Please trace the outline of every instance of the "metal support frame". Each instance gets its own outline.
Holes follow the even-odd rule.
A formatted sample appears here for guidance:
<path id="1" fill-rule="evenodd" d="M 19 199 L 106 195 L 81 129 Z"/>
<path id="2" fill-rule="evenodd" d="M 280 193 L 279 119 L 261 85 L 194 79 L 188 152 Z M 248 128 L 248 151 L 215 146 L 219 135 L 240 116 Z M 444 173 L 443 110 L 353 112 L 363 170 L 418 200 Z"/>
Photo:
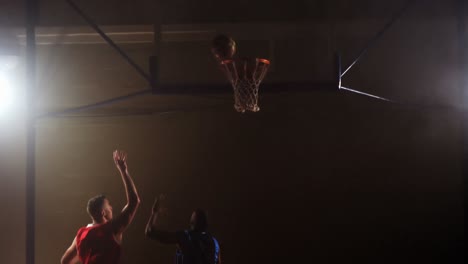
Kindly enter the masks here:
<path id="1" fill-rule="evenodd" d="M 396 101 L 375 95 L 363 92 L 349 88 L 341 86 L 341 78 L 358 62 L 362 59 L 362 58 L 377 41 L 382 37 L 397 20 L 401 17 L 408 8 L 415 0 L 408 0 L 402 8 L 392 16 L 392 17 L 384 26 L 367 44 L 360 52 L 356 58 L 352 62 L 340 75 L 340 89 L 351 92 L 361 95 L 380 100 L 390 102 L 396 103 Z"/>
<path id="2" fill-rule="evenodd" d="M 459 57 L 459 72 L 460 98 L 463 109 L 461 119 L 461 155 L 463 202 L 464 224 L 464 233 L 455 246 L 456 251 L 455 255 L 458 261 L 466 259 L 466 252 L 465 247 L 467 231 L 466 226 L 468 214 L 468 195 L 467 191 L 468 187 L 468 110 L 468 64 L 468 34 L 467 29 L 468 3 L 464 0 L 456 0 L 457 20 L 458 45 Z"/>
<path id="3" fill-rule="evenodd" d="M 25 0 L 26 10 L 26 61 L 27 109 L 26 132 L 26 203 L 26 264 L 35 264 L 35 192 L 36 180 L 35 169 L 36 133 L 34 107 L 36 88 L 36 54 L 35 31 L 35 27 L 37 20 L 37 0 Z"/>
<path id="4" fill-rule="evenodd" d="M 152 82 L 151 86 L 153 93 L 158 93 L 157 89 L 159 88 L 159 74 L 160 70 L 159 67 L 159 63 L 161 59 L 161 54 L 162 32 L 163 17 L 164 13 L 162 11 L 162 5 L 161 1 L 156 1 L 156 9 L 154 21 L 154 42 L 155 44 L 154 55 L 149 57 L 149 62 L 150 74 Z"/>
<path id="5" fill-rule="evenodd" d="M 179 85 L 158 85 L 157 91 L 157 95 L 167 95 L 190 94 L 198 95 L 199 94 L 232 94 L 232 87 L 230 84 L 218 85 L 209 84 L 189 85 L 177 84 Z M 278 93 L 290 91 L 301 92 L 307 92 L 320 90 L 327 91 L 337 91 L 337 82 L 300 82 L 290 83 L 292 82 L 284 83 L 278 82 L 276 83 L 268 83 L 262 84 L 262 89 L 268 90 L 268 93 Z M 62 116 L 67 114 L 71 114 L 102 107 L 142 95 L 154 93 L 152 89 L 148 89 L 102 101 L 82 106 L 37 115 L 37 118 L 42 118 Z M 287 91 L 283 88 L 288 87 Z"/>
<path id="6" fill-rule="evenodd" d="M 341 88 L 342 72 L 342 67 L 341 54 L 337 53 L 335 53 L 335 74 L 336 80 L 335 80 L 337 84 L 337 88 L 339 89 Z"/>
<path id="7" fill-rule="evenodd" d="M 98 108 L 115 103 L 127 100 L 128 99 L 142 95 L 151 93 L 153 91 L 150 89 L 146 89 L 148 90 L 144 90 L 117 97 L 98 102 L 82 106 L 67 109 L 48 113 L 40 114 L 35 117 L 39 118 L 50 117 L 58 116 L 75 113 Z"/>
<path id="8" fill-rule="evenodd" d="M 343 77 L 370 49 L 389 29 L 404 13 L 407 9 L 415 0 L 408 0 L 406 3 L 385 25 L 367 44 L 360 52 L 359 54 L 347 68 L 342 72 L 341 77 Z"/>
<path id="9" fill-rule="evenodd" d="M 114 43 L 82 9 L 71 0 L 66 0 L 69 4 L 88 24 L 138 72 L 144 78 L 148 81 L 150 88 L 125 95 L 85 105 L 54 112 L 39 114 L 37 118 L 51 117 L 80 112 L 105 106 L 126 100 L 138 96 L 151 93 L 160 95 L 175 94 L 191 94 L 195 95 L 206 94 L 232 93 L 232 89 L 230 85 L 187 85 L 183 84 L 175 85 L 162 85 L 157 81 L 159 68 L 158 64 L 160 55 L 159 48 L 157 46 L 156 55 L 150 59 L 150 70 L 151 74 L 149 75 L 134 62 L 118 45 Z M 262 84 L 262 88 L 267 91 L 272 93 L 286 91 L 281 87 L 288 87 L 287 91 L 304 92 L 315 90 L 328 90 L 335 91 L 339 89 L 341 81 L 341 75 L 336 80 L 329 82 L 308 82 L 286 83 L 266 83 Z M 160 32 L 161 19 L 157 21 L 155 29 Z M 341 72 L 341 60 L 338 55 L 337 63 Z M 155 41 L 161 41 L 160 34 L 155 37 Z"/>
<path id="10" fill-rule="evenodd" d="M 71 0 L 66 0 L 75 11 L 113 48 L 132 66 L 133 66 L 140 75 L 147 80 L 151 88 L 105 100 L 81 106 L 53 112 L 40 114 L 36 117 L 40 118 L 60 116 L 97 108 L 102 107 L 142 95 L 151 93 L 159 95 L 178 94 L 196 94 L 194 95 L 207 94 L 232 93 L 232 86 L 227 84 L 221 85 L 206 84 L 192 85 L 181 84 L 177 85 L 161 85 L 158 81 L 159 74 L 160 47 L 161 35 L 160 37 L 162 18 L 155 22 L 155 31 L 160 34 L 156 34 L 155 39 L 157 47 L 155 53 L 157 55 L 149 57 L 150 75 L 146 74 L 124 51 L 108 37 L 88 15 Z M 272 93 L 285 91 L 282 87 L 288 86 L 288 91 L 294 91 L 329 90 L 335 91 L 339 89 L 342 77 L 338 75 L 336 82 L 308 82 L 286 83 L 266 83 L 262 84 L 262 88 Z M 341 59 L 337 53 L 336 60 L 339 75 L 341 71 Z"/>
<path id="11" fill-rule="evenodd" d="M 388 102 L 393 102 L 397 103 L 395 101 L 382 97 L 371 94 L 356 90 L 342 86 L 340 86 L 340 89 L 343 90 L 347 91 L 360 95 L 376 99 Z"/>
<path id="12" fill-rule="evenodd" d="M 175 93 L 180 94 L 184 93 L 197 94 L 207 93 L 232 92 L 231 89 L 227 90 L 222 87 L 217 86 L 216 88 L 205 85 L 171 85 L 161 86 L 156 78 L 158 78 L 159 65 L 158 65 L 160 53 L 157 49 L 155 58 L 150 58 L 150 68 L 152 74 L 148 74 L 136 63 L 100 29 L 98 25 L 76 4 L 71 0 L 66 0 L 73 9 L 114 49 L 146 80 L 151 88 L 125 95 L 93 103 L 86 105 L 39 115 L 38 117 L 43 117 L 63 115 L 101 107 L 115 103 L 137 96 L 150 93 L 157 94 L 166 94 Z M 287 83 L 288 91 L 307 91 L 319 89 L 331 89 L 331 91 L 340 90 L 348 91 L 373 98 L 391 102 L 395 101 L 378 96 L 341 86 L 342 77 L 364 56 L 376 41 L 380 39 L 385 32 L 398 20 L 414 0 L 408 0 L 406 3 L 390 20 L 368 43 L 351 64 L 342 72 L 341 58 L 339 54 L 336 54 L 335 59 L 338 74 L 337 79 L 332 82 L 324 83 L 307 82 L 303 83 L 294 83 L 296 84 Z M 265 83 L 261 86 L 268 92 L 278 92 L 284 84 L 271 84 Z M 160 30 L 161 21 L 157 21 L 155 29 Z M 160 42 L 161 38 L 159 33 L 155 40 Z"/>
<path id="13" fill-rule="evenodd" d="M 146 79 L 149 85 L 151 85 L 152 81 L 150 76 L 136 63 L 116 44 L 114 43 L 112 39 L 108 37 L 92 19 L 71 0 L 66 0 L 73 9 L 92 27 L 103 39 L 123 57 L 142 77 Z"/>

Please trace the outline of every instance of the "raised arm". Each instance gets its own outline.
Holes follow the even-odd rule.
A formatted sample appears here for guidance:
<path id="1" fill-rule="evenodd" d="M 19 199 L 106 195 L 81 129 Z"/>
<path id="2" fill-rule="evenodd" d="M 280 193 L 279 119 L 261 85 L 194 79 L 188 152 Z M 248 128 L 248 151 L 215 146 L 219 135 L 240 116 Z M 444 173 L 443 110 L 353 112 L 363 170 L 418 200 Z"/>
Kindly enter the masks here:
<path id="1" fill-rule="evenodd" d="M 75 238 L 72 243 L 71 245 L 65 252 L 61 259 L 61 264 L 73 264 L 78 262 L 79 261 L 77 253 L 76 242 L 76 238 Z"/>
<path id="2" fill-rule="evenodd" d="M 147 237 L 158 241 L 162 243 L 170 244 L 174 244 L 178 243 L 178 233 L 176 232 L 165 231 L 158 228 L 158 220 L 162 211 L 161 207 L 161 203 L 164 199 L 164 195 L 160 195 L 155 201 L 153 205 L 151 215 L 146 226 L 145 233 Z"/>
<path id="3" fill-rule="evenodd" d="M 140 203 L 140 199 L 133 181 L 128 171 L 127 162 L 127 154 L 123 151 L 116 150 L 113 154 L 114 161 L 118 170 L 119 170 L 124 186 L 126 194 L 127 202 L 122 211 L 118 216 L 113 219 L 112 223 L 114 231 L 114 234 L 121 234 L 127 227 L 131 223 L 133 219 L 137 209 Z"/>

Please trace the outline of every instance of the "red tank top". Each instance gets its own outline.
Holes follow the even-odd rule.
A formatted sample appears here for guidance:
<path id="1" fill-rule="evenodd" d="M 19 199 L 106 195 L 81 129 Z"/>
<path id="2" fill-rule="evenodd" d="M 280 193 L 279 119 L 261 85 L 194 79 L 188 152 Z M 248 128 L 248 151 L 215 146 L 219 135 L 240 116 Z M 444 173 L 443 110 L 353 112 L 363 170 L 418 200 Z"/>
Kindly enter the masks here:
<path id="1" fill-rule="evenodd" d="M 121 251 L 121 247 L 115 240 L 111 224 L 110 222 L 105 224 L 79 228 L 77 233 L 76 240 L 78 255 L 83 264 L 115 264 L 119 263 Z"/>

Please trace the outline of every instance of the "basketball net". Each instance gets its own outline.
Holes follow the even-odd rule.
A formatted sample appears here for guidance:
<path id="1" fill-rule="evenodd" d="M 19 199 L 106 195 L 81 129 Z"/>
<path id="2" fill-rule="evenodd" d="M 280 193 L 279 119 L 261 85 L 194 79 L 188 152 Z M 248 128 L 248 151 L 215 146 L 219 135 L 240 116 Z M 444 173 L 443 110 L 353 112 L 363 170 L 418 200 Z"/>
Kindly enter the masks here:
<path id="1" fill-rule="evenodd" d="M 237 111 L 243 113 L 246 111 L 256 112 L 260 110 L 258 103 L 258 95 L 259 87 L 267 72 L 270 64 L 269 60 L 257 58 L 255 59 L 247 59 L 225 60 L 220 63 L 223 66 L 228 79 L 231 83 L 234 90 L 234 98 L 235 102 L 234 107 Z"/>

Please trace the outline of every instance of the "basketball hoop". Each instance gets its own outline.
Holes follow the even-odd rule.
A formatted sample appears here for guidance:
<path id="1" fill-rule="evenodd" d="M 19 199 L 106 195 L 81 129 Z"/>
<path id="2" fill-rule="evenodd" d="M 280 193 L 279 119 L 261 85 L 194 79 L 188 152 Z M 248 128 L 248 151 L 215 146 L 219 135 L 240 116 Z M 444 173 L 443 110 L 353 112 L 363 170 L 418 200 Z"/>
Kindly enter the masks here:
<path id="1" fill-rule="evenodd" d="M 231 59 L 223 60 L 220 64 L 223 66 L 228 79 L 232 84 L 234 91 L 234 97 L 235 101 L 234 108 L 239 112 L 243 113 L 248 110 L 249 111 L 256 112 L 260 110 L 258 103 L 258 94 L 259 86 L 266 75 L 270 64 L 269 60 L 260 58 L 250 59 L 245 58 L 243 59 Z"/>

